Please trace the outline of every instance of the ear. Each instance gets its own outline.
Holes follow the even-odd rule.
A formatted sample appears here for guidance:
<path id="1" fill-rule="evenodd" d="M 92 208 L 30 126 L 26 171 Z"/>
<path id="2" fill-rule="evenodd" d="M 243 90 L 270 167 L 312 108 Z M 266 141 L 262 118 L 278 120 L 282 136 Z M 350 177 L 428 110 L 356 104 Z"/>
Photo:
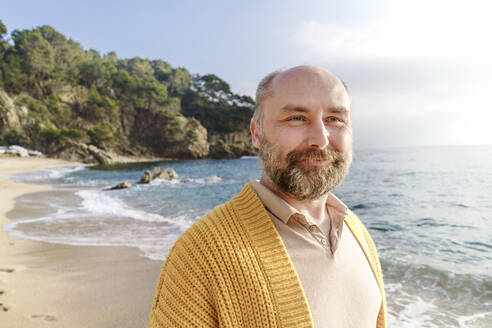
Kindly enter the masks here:
<path id="1" fill-rule="evenodd" d="M 250 125 L 250 130 L 252 139 L 252 143 L 255 148 L 259 149 L 260 147 L 259 137 L 258 128 L 254 120 L 251 120 Z"/>

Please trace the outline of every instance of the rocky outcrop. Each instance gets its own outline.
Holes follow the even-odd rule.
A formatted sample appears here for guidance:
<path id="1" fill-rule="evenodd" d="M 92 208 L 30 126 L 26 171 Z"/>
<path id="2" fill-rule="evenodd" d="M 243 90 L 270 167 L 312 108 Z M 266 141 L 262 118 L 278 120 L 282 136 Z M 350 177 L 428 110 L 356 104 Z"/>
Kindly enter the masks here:
<path id="1" fill-rule="evenodd" d="M 139 182 L 139 184 L 146 184 L 156 179 L 173 180 L 180 178 L 173 168 L 164 168 L 157 166 L 150 170 L 145 171 Z"/>
<path id="2" fill-rule="evenodd" d="M 10 97 L 5 91 L 0 89 L 0 133 L 5 134 L 9 132 L 15 131 L 15 134 L 22 135 L 25 133 L 24 128 L 34 123 L 32 119 L 29 119 L 29 110 L 24 106 L 19 106 L 15 105 L 14 101 L 15 99 Z"/>
<path id="3" fill-rule="evenodd" d="M 115 154 L 101 149 L 93 145 L 89 145 L 82 143 L 71 143 L 55 151 L 51 156 L 57 158 L 59 158 L 72 161 L 76 161 L 86 163 L 96 163 L 104 165 L 111 164 L 116 162 L 115 158 Z"/>
<path id="4" fill-rule="evenodd" d="M 130 182 L 126 181 L 124 181 L 110 188 L 104 190 L 116 190 L 125 189 L 130 187 L 133 185 Z"/>
<path id="5" fill-rule="evenodd" d="M 18 144 L 25 147 L 41 150 L 46 156 L 87 163 L 110 164 L 114 162 L 118 155 L 128 155 L 135 156 L 197 159 L 206 157 L 217 158 L 235 158 L 247 155 L 255 155 L 256 152 L 251 143 L 249 131 L 245 129 L 237 132 L 208 134 L 207 129 L 196 119 L 192 117 L 186 117 L 173 111 L 172 102 L 168 107 L 150 108 L 146 110 L 138 110 L 132 107 L 122 107 L 119 121 L 109 122 L 110 130 L 114 137 L 113 141 L 100 145 L 91 141 L 87 135 L 81 138 L 67 141 L 52 141 L 38 137 L 41 129 L 52 129 L 59 132 L 63 127 L 47 121 L 38 121 L 32 111 L 18 101 L 23 95 L 12 97 L 0 88 L 0 139 L 7 144 Z M 60 104 L 66 108 L 84 108 L 87 99 L 87 89 L 80 87 L 63 87 L 58 94 Z M 87 122 L 78 117 L 74 123 L 75 128 L 85 132 L 94 127 L 95 122 Z"/>
<path id="6" fill-rule="evenodd" d="M 20 129 L 21 125 L 20 114 L 23 114 L 23 116 L 27 116 L 27 108 L 18 108 L 17 110 L 12 98 L 10 98 L 6 92 L 0 89 L 0 126 L 8 126 L 13 129 Z"/>
<path id="7" fill-rule="evenodd" d="M 14 145 L 10 146 L 0 146 L 0 155 L 8 156 L 29 157 L 40 157 L 44 155 L 41 152 L 33 150 L 26 149 L 23 147 L 17 145 Z"/>
<path id="8" fill-rule="evenodd" d="M 167 143 L 166 147 L 163 151 L 165 156 L 179 158 L 201 158 L 206 157 L 209 153 L 209 144 L 207 138 L 207 130 L 196 119 L 179 116 L 173 119 L 172 124 L 175 131 L 174 135 L 167 138 L 173 138 L 173 141 Z"/>
<path id="9" fill-rule="evenodd" d="M 243 156 L 256 155 L 257 152 L 253 146 L 251 140 L 251 136 L 249 130 L 242 130 L 244 131 L 235 132 L 224 134 L 214 134 L 209 136 L 210 149 L 209 156 L 213 158 L 235 158 Z"/>
<path id="10" fill-rule="evenodd" d="M 174 158 L 191 158 L 193 159 L 206 157 L 209 152 L 209 144 L 207 140 L 207 130 L 201 125 L 199 121 L 193 118 L 189 118 L 179 115 L 173 117 L 162 111 L 139 112 L 133 120 L 130 116 L 123 119 L 125 129 L 131 130 L 130 139 L 134 141 L 133 145 L 137 144 L 141 147 L 152 153 L 163 157 Z"/>

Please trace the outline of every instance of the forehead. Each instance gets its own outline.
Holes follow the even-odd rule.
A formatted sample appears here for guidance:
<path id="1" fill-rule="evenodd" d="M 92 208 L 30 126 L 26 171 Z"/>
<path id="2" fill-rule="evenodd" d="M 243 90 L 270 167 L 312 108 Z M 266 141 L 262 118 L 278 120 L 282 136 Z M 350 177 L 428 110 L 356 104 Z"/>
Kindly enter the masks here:
<path id="1" fill-rule="evenodd" d="M 308 108 L 321 108 L 325 109 L 346 107 L 348 111 L 350 107 L 350 99 L 342 82 L 334 75 L 324 70 L 315 68 L 295 68 L 278 74 L 272 81 L 270 97 L 266 98 L 267 108 L 272 109 L 278 109 L 283 107 L 287 104 L 290 106 L 296 106 Z"/>

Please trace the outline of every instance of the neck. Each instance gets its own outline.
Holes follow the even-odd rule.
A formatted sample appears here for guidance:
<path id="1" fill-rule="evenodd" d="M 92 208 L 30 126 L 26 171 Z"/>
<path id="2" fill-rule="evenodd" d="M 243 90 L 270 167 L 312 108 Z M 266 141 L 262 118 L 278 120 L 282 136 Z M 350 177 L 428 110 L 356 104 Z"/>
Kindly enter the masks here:
<path id="1" fill-rule="evenodd" d="M 275 184 L 263 173 L 260 182 L 260 183 L 269 189 L 301 213 L 309 217 L 313 224 L 322 225 L 328 218 L 328 214 L 326 208 L 326 203 L 328 194 L 324 195 L 318 199 L 306 199 L 300 200 L 279 190 Z"/>

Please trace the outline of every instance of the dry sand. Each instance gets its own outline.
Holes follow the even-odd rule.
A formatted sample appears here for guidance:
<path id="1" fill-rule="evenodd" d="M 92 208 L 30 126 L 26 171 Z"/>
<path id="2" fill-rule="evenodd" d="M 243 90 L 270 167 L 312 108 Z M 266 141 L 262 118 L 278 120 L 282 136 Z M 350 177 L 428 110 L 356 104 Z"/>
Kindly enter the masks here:
<path id="1" fill-rule="evenodd" d="M 61 327 L 65 328 L 146 327 L 155 286 L 162 263 L 143 258 L 138 249 L 127 247 L 72 246 L 25 240 L 7 235 L 2 228 L 0 232 L 0 328 L 26 328 Z M 23 194 L 47 190 L 46 186 L 17 183 L 4 177 L 9 174 L 40 170 L 44 168 L 77 165 L 77 163 L 41 158 L 0 157 L 0 227 L 9 222 L 8 213 L 15 207 L 15 198 Z"/>

